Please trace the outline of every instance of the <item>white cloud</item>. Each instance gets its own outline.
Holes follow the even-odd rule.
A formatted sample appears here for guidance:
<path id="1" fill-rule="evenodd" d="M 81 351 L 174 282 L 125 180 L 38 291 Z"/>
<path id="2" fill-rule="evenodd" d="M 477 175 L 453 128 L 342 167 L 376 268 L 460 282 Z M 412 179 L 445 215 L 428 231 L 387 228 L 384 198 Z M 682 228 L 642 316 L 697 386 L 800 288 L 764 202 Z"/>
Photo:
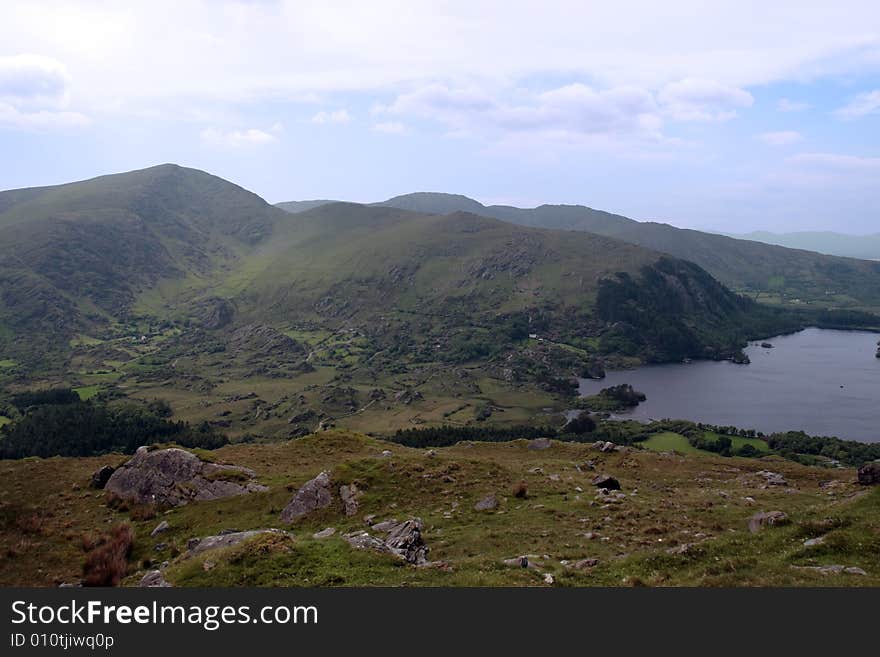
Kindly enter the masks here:
<path id="1" fill-rule="evenodd" d="M 786 98 L 780 98 L 777 103 L 777 110 L 781 112 L 798 112 L 807 110 L 812 106 L 808 103 L 803 101 L 796 101 Z"/>
<path id="2" fill-rule="evenodd" d="M 877 66 L 880 43 L 876 29 L 880 8 L 874 0 L 840 0 L 830 12 L 822 4 L 783 0 L 768 5 L 754 0 L 682 0 L 603 3 L 548 0 L 543 3 L 451 0 L 440 9 L 431 0 L 411 0 L 402 12 L 397 1 L 307 3 L 296 0 L 245 2 L 238 0 L 133 0 L 123 3 L 4 0 L 0 37 L 5 52 L 38 52 L 64 62 L 71 75 L 71 90 L 83 101 L 103 107 L 112 99 L 202 98 L 240 101 L 266 97 L 291 97 L 337 91 L 383 89 L 415 80 L 511 81 L 551 71 L 590 81 L 598 88 L 630 86 L 652 89 L 687 78 L 707 79 L 736 88 L 862 70 Z"/>
<path id="3" fill-rule="evenodd" d="M 69 96 L 67 88 L 68 78 L 65 68 L 60 62 L 48 57 L 28 54 L 0 57 L 0 125 L 20 129 L 42 129 L 83 126 L 91 121 L 81 113 L 67 110 Z"/>
<path id="4" fill-rule="evenodd" d="M 850 103 L 836 110 L 835 114 L 841 118 L 848 119 L 855 119 L 863 117 L 870 114 L 880 113 L 880 90 L 874 90 L 874 91 L 862 93 L 856 96 Z"/>
<path id="5" fill-rule="evenodd" d="M 383 133 L 401 135 L 408 134 L 409 131 L 405 124 L 395 121 L 386 121 L 373 124 L 372 130 Z"/>
<path id="6" fill-rule="evenodd" d="M 318 124 L 347 124 L 351 119 L 349 114 L 344 108 L 339 110 L 331 111 L 319 111 L 312 117 L 311 122 Z"/>
<path id="7" fill-rule="evenodd" d="M 798 131 L 777 131 L 775 132 L 766 132 L 758 135 L 758 138 L 766 144 L 773 146 L 784 146 L 793 144 L 803 140 L 803 136 Z"/>
<path id="8" fill-rule="evenodd" d="M 56 60 L 47 57 L 25 54 L 12 56 L 0 57 L 0 101 L 19 107 L 31 107 L 62 106 L 66 103 L 68 78 L 64 66 Z"/>
<path id="9" fill-rule="evenodd" d="M 242 130 L 232 130 L 226 131 L 215 128 L 206 128 L 200 132 L 201 142 L 213 146 L 234 148 L 258 146 L 270 144 L 277 140 L 276 136 L 270 132 L 254 128 Z M 281 128 L 276 123 L 272 130 L 276 132 Z"/>
<path id="10" fill-rule="evenodd" d="M 87 125 L 91 122 L 89 118 L 82 114 L 75 112 L 39 110 L 24 112 L 6 103 L 0 102 L 0 126 L 4 126 L 25 129 L 41 129 L 81 127 Z"/>
<path id="11" fill-rule="evenodd" d="M 667 114 L 677 121 L 723 121 L 736 117 L 736 108 L 748 108 L 753 104 L 754 100 L 751 94 L 744 90 L 708 79 L 688 78 L 665 85 L 658 94 L 658 100 Z"/>
<path id="12" fill-rule="evenodd" d="M 657 137 L 663 124 L 651 93 L 634 87 L 621 87 L 598 91 L 579 82 L 536 94 L 521 93 L 513 100 L 496 100 L 492 95 L 475 88 L 453 88 L 435 83 L 398 96 L 390 105 L 374 108 L 374 113 L 409 116 L 437 121 L 447 126 L 452 136 L 480 135 L 495 138 L 514 133 L 527 133 L 562 136 L 589 135 L 639 135 L 647 137 Z"/>

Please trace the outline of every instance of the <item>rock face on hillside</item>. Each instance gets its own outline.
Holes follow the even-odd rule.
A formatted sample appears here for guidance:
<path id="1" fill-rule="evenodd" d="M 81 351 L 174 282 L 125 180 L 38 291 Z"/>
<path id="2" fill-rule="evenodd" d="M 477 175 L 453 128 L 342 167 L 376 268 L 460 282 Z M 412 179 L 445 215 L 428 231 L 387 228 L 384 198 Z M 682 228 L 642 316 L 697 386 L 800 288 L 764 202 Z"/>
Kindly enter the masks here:
<path id="1" fill-rule="evenodd" d="M 861 485 L 880 485 L 880 462 L 873 462 L 865 464 L 858 469 L 858 480 Z"/>
<path id="2" fill-rule="evenodd" d="M 235 314 L 235 307 L 228 300 L 218 297 L 211 297 L 202 302 L 196 309 L 195 313 L 198 320 L 204 328 L 212 330 L 223 328 L 231 322 Z"/>
<path id="3" fill-rule="evenodd" d="M 351 532 L 343 537 L 352 547 L 384 553 L 392 554 L 411 564 L 418 565 L 426 564 L 429 550 L 422 537 L 423 524 L 420 518 L 412 518 L 403 522 L 389 521 L 375 525 L 374 530 L 388 532 L 384 540 L 364 531 Z"/>
<path id="4" fill-rule="evenodd" d="M 319 509 L 328 507 L 332 503 L 331 481 L 329 472 L 323 471 L 313 479 L 307 482 L 295 493 L 293 497 L 281 512 L 281 522 L 291 523 Z"/>
<path id="5" fill-rule="evenodd" d="M 232 531 L 217 535 L 191 539 L 187 544 L 187 551 L 183 558 L 189 558 L 210 550 L 234 546 L 239 544 L 254 537 L 265 534 L 272 534 L 280 536 L 292 536 L 287 532 L 282 530 L 271 528 L 273 529 L 266 529 L 243 531 Z"/>
<path id="6" fill-rule="evenodd" d="M 263 357 L 267 356 L 278 357 L 302 355 L 305 350 L 301 345 L 291 338 L 269 326 L 260 324 L 249 324 L 236 330 L 231 334 L 228 344 L 228 350 L 234 356 L 240 356 Z"/>
<path id="7" fill-rule="evenodd" d="M 254 480 L 255 472 L 243 467 L 210 463 L 202 460 L 190 452 L 176 448 L 152 450 L 141 446 L 130 460 L 115 471 L 106 483 L 105 489 L 121 498 L 138 503 L 154 503 L 161 506 L 179 506 L 195 500 L 211 500 L 268 490 Z"/>

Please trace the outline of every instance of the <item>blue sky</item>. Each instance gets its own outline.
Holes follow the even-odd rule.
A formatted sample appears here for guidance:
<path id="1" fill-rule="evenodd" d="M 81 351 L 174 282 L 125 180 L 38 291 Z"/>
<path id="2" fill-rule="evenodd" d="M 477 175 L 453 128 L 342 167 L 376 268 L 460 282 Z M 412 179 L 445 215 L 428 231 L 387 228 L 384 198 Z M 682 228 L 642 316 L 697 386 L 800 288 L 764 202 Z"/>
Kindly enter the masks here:
<path id="1" fill-rule="evenodd" d="M 853 233 L 880 232 L 880 6 L 875 2 L 699 2 L 691 0 L 594 2 L 288 2 L 274 1 L 28 2 L 5 0 L 0 28 L 0 183 L 2 189 L 58 183 L 170 161 L 203 169 L 249 188 L 270 201 L 328 197 L 368 202 L 419 189 L 463 193 L 489 204 L 580 203 L 642 219 L 731 232 L 829 229 Z"/>

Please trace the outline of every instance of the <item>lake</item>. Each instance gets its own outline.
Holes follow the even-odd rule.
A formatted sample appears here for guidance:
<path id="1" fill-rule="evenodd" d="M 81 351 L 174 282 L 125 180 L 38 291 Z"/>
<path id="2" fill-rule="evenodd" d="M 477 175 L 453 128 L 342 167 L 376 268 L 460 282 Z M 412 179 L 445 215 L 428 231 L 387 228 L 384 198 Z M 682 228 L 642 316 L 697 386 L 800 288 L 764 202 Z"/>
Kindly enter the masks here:
<path id="1" fill-rule="evenodd" d="M 580 380 L 581 395 L 591 395 L 606 387 L 627 382 L 646 395 L 648 400 L 635 409 L 615 416 L 643 420 L 670 418 L 755 429 L 765 432 L 801 430 L 813 435 L 825 435 L 866 442 L 880 442 L 880 359 L 875 358 L 879 334 L 857 331 L 839 331 L 810 328 L 800 332 L 767 340 L 775 348 L 767 349 L 754 342 L 745 350 L 751 360 L 751 365 L 737 365 L 730 362 L 696 361 L 691 363 L 647 366 L 632 370 L 610 371 L 604 380 Z"/>

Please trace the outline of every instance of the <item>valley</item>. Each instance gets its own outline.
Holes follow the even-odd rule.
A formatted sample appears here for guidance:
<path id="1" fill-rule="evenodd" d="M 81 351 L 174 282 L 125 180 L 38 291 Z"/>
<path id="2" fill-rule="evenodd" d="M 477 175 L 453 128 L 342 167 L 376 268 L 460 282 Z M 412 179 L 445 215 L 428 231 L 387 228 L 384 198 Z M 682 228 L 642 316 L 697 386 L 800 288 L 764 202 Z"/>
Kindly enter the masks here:
<path id="1" fill-rule="evenodd" d="M 872 338 L 880 325 L 880 272 L 872 262 L 834 258 L 638 222 L 581 207 L 547 206 L 533 210 L 483 206 L 461 196 L 415 194 L 372 205 L 318 201 L 273 207 L 253 193 L 213 175 L 171 164 L 58 186 L 0 192 L 0 540 L 0 583 L 49 585 L 76 582 L 85 555 L 128 536 L 133 542 L 114 584 L 136 585 L 154 570 L 173 585 L 732 585 L 877 584 L 880 564 L 859 546 L 876 543 L 876 491 L 857 483 L 857 470 L 880 456 L 869 434 L 852 436 L 825 406 L 827 425 L 763 425 L 745 409 L 735 416 L 715 416 L 710 385 L 694 410 L 668 422 L 653 412 L 663 397 L 650 388 L 642 408 L 622 412 L 602 389 L 633 383 L 636 408 L 643 372 L 687 362 L 748 370 L 752 343 L 818 326 Z M 177 445 L 206 463 L 229 463 L 249 470 L 208 480 L 219 490 L 252 476 L 255 488 L 245 496 L 207 500 L 190 481 L 177 484 L 197 497 L 183 507 L 134 503 L 89 482 L 101 464 L 119 469 L 142 444 L 149 454 Z M 284 502 L 324 469 L 337 488 L 363 492 L 357 517 L 338 500 L 282 532 L 249 535 L 225 550 L 193 561 L 189 539 L 278 528 Z M 432 568 L 411 567 L 361 546 L 385 550 L 365 519 L 418 518 L 432 551 Z M 747 528 L 753 514 L 774 510 L 792 520 L 758 533 Z M 622 494 L 591 483 L 603 473 L 621 480 Z M 159 540 L 151 532 L 163 518 L 173 529 Z M 762 472 L 776 473 L 789 483 L 769 485 Z M 827 547 L 814 549 L 803 541 L 827 536 Z M 120 522 L 126 529 L 110 539 L 103 533 Z M 525 554 L 536 566 L 511 567 Z M 491 494 L 490 510 L 473 508 Z M 309 539 L 329 525 L 333 535 Z"/>

